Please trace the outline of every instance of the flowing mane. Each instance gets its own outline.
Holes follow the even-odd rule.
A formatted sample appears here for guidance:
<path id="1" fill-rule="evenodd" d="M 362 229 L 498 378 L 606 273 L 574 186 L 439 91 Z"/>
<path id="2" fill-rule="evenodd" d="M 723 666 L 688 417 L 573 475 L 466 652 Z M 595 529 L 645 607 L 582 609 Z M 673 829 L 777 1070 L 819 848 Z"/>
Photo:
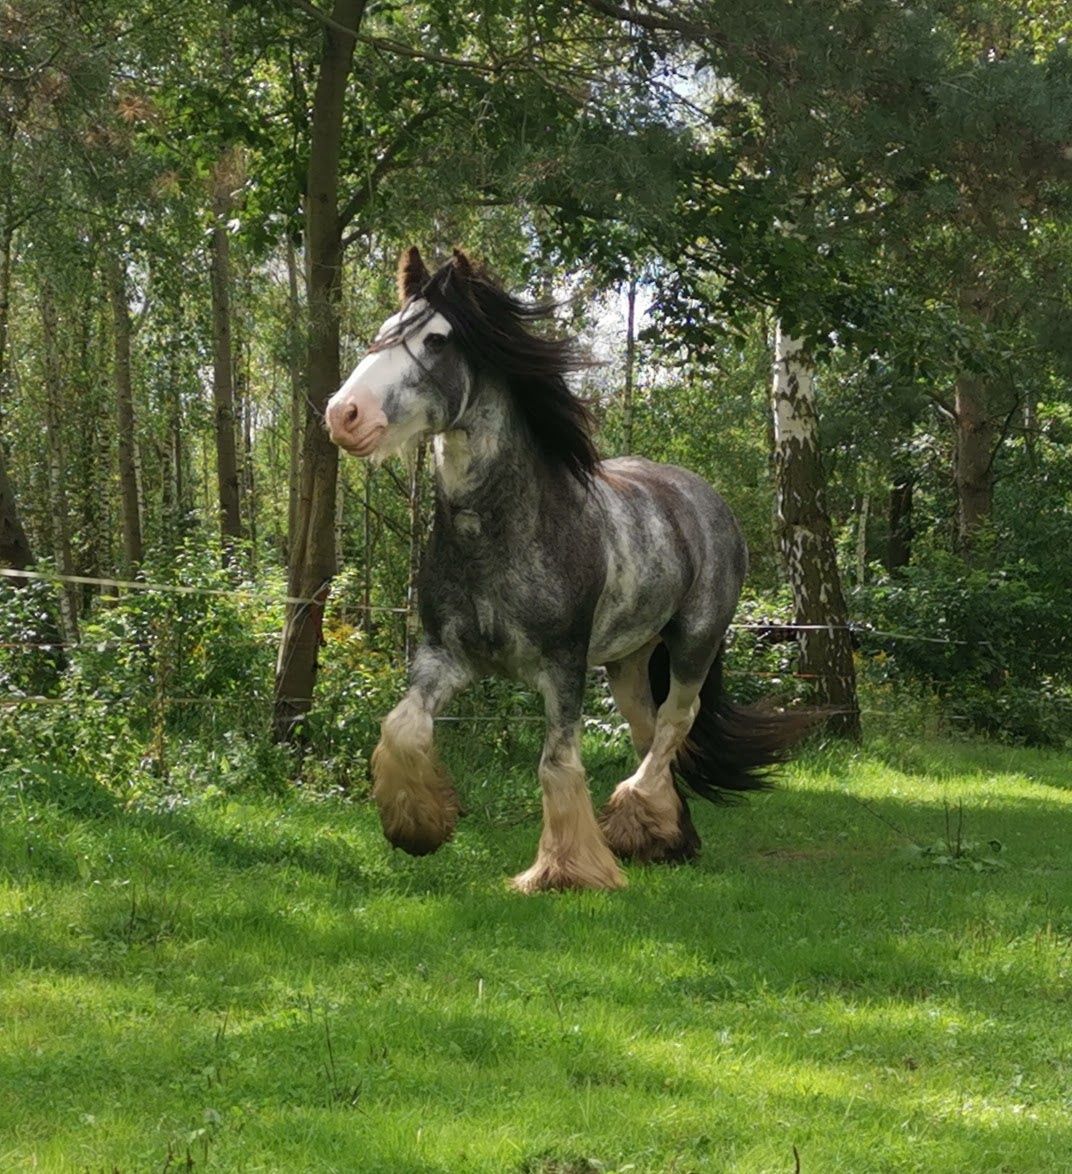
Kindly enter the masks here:
<path id="1" fill-rule="evenodd" d="M 554 306 L 522 301 L 503 290 L 482 267 L 474 266 L 465 255 L 456 250 L 453 258 L 424 281 L 415 297 L 426 299 L 431 310 L 445 316 L 463 353 L 478 370 L 488 371 L 502 377 L 543 458 L 553 467 L 561 467 L 583 484 L 587 484 L 595 472 L 600 459 L 592 437 L 593 421 L 587 405 L 570 390 L 564 375 L 591 365 L 574 338 L 551 338 L 532 333 L 529 325 L 551 318 Z M 422 325 L 424 316 L 405 322 L 404 335 Z M 391 344 L 399 338 L 379 339 L 377 347 Z"/>

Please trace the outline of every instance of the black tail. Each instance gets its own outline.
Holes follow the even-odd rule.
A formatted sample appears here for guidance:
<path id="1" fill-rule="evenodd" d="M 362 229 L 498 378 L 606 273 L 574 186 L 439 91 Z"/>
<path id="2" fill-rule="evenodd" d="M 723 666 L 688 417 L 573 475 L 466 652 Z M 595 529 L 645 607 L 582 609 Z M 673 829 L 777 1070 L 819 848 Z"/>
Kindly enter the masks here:
<path id="1" fill-rule="evenodd" d="M 787 760 L 793 749 L 815 725 L 816 715 L 811 712 L 782 713 L 735 705 L 724 696 L 722 680 L 723 654 L 720 650 L 700 691 L 700 708 L 686 742 L 675 758 L 673 768 L 676 777 L 696 794 L 712 802 L 727 802 L 731 797 L 725 793 L 761 789 L 771 786 L 769 769 Z M 653 652 L 648 667 L 649 680 L 656 706 L 668 696 L 670 679 L 669 655 L 666 646 L 660 643 Z"/>

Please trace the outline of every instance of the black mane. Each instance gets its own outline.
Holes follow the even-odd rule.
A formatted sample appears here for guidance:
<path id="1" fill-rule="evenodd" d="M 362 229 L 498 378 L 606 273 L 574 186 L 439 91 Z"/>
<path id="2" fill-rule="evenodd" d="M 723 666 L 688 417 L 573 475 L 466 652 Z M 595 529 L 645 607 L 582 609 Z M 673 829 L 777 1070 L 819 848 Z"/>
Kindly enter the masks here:
<path id="1" fill-rule="evenodd" d="M 587 405 L 571 391 L 565 379 L 566 372 L 583 369 L 591 364 L 573 338 L 548 338 L 530 332 L 529 325 L 552 317 L 554 306 L 525 302 L 505 292 L 484 270 L 471 265 L 464 255 L 456 252 L 454 259 L 440 267 L 423 285 L 418 295 L 451 324 L 456 342 L 476 368 L 493 372 L 503 379 L 541 454 L 550 465 L 563 468 L 584 485 L 594 475 L 599 459 L 592 437 L 593 421 Z"/>

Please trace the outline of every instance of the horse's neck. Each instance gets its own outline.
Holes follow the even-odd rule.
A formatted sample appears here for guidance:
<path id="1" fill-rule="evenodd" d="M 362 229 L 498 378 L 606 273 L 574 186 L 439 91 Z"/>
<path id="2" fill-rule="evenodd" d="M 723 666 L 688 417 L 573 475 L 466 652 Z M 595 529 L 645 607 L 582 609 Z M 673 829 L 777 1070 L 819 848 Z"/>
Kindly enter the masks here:
<path id="1" fill-rule="evenodd" d="M 517 526 L 536 515 L 538 508 L 540 473 L 539 462 L 506 389 L 488 381 L 477 389 L 462 426 L 437 436 L 434 443 L 437 495 L 440 502 L 451 512 L 461 511 L 489 520 L 496 518 Z"/>

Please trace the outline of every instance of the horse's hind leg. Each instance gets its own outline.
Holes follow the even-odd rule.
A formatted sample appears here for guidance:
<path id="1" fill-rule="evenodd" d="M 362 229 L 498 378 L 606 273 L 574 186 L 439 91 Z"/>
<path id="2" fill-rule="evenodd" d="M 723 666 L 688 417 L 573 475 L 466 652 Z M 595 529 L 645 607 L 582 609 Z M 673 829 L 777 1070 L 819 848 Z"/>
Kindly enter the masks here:
<path id="1" fill-rule="evenodd" d="M 629 725 L 632 742 L 638 756 L 642 759 L 650 749 L 654 735 L 657 709 L 651 690 L 648 673 L 649 660 L 659 641 L 653 640 L 622 660 L 605 665 L 611 692 L 618 709 Z"/>
<path id="2" fill-rule="evenodd" d="M 671 762 L 687 736 L 698 710 L 701 679 L 695 683 L 679 680 L 671 671 L 668 696 L 657 709 L 651 693 L 648 675 L 649 647 L 641 658 L 639 654 L 608 669 L 615 698 L 630 724 L 636 748 L 644 756 L 636 772 L 617 787 L 600 815 L 600 825 L 610 847 L 619 857 L 644 862 L 666 862 L 690 859 L 698 853 L 701 844 L 685 800 L 672 779 Z M 645 720 L 643 698 L 647 696 L 651 733 Z"/>
<path id="3" fill-rule="evenodd" d="M 438 757 L 433 742 L 433 719 L 454 694 L 469 681 L 469 674 L 441 649 L 422 644 L 415 654 L 410 675 L 410 688 L 401 702 L 382 720 L 381 737 L 372 757 L 373 797 L 378 806 L 384 834 L 391 843 L 413 855 L 424 855 L 434 851 L 451 838 L 459 812 L 459 803 L 448 773 Z"/>
<path id="4" fill-rule="evenodd" d="M 580 755 L 580 721 L 584 682 L 584 666 L 574 671 L 558 669 L 542 674 L 539 682 L 547 713 L 547 731 L 538 773 L 543 793 L 543 827 L 535 862 L 529 869 L 512 879 L 513 888 L 528 893 L 544 890 L 583 888 L 612 889 L 623 887 L 626 881 L 597 824 Z"/>

